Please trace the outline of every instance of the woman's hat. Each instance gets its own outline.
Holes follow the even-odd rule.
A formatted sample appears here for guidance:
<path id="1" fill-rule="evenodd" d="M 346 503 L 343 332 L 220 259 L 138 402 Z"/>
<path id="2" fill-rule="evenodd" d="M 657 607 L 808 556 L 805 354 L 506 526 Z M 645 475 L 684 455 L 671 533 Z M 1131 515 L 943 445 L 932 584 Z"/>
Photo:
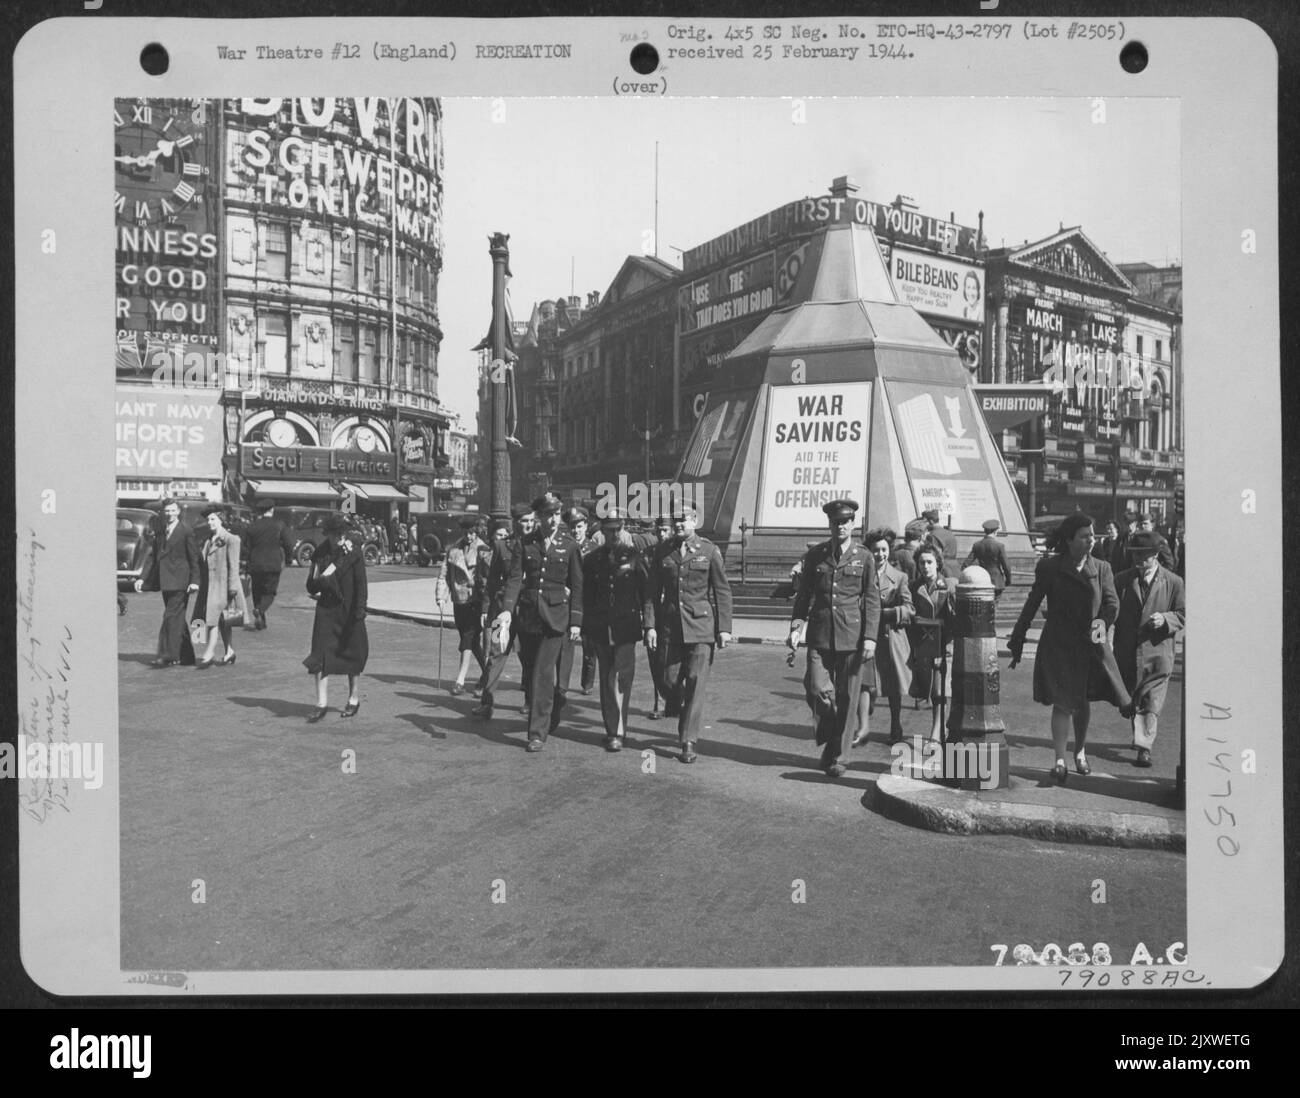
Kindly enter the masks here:
<path id="1" fill-rule="evenodd" d="M 334 513 L 325 518 L 321 525 L 322 532 L 328 536 L 336 536 L 345 533 L 350 529 L 350 525 L 346 517 L 339 513 Z"/>

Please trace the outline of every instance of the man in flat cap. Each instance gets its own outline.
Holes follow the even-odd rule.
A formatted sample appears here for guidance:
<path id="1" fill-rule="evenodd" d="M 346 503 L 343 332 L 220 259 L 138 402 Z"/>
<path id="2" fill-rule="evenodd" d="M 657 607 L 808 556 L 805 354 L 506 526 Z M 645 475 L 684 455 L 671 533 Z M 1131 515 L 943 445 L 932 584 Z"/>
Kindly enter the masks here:
<path id="1" fill-rule="evenodd" d="M 1136 767 L 1146 768 L 1152 766 L 1151 753 L 1175 658 L 1174 641 L 1185 626 L 1186 609 L 1183 580 L 1159 562 L 1161 539 L 1152 532 L 1139 530 L 1128 539 L 1127 550 L 1132 566 L 1114 576 L 1120 609 L 1115 623 L 1113 650 L 1124 684 L 1132 698 L 1132 709 L 1120 711 L 1131 718 Z"/>
<path id="2" fill-rule="evenodd" d="M 679 505 L 672 513 L 674 536 L 656 548 L 649 573 L 643 612 L 646 624 L 645 643 L 649 649 L 662 648 L 667 708 L 678 713 L 680 761 L 693 764 L 697 757 L 694 747 L 702 726 L 703 698 L 716 648 L 724 648 L 731 641 L 732 595 L 718 546 L 696 534 L 697 514 L 691 506 Z"/>
<path id="3" fill-rule="evenodd" d="M 248 526 L 241 540 L 243 570 L 250 576 L 253 621 L 251 628 L 262 630 L 267 628 L 266 612 L 275 600 L 283 567 L 294 560 L 294 543 L 284 524 L 274 517 L 275 499 L 262 499 L 257 504 L 258 518 Z"/>
<path id="4" fill-rule="evenodd" d="M 844 498 L 824 504 L 831 537 L 808 552 L 799 580 L 787 644 L 796 651 L 801 635 L 805 635 L 807 662 L 804 683 L 808 703 L 817 720 L 816 741 L 822 748 L 820 764 L 830 778 L 840 778 L 847 768 L 850 748 L 857 729 L 859 696 L 866 658 L 874 658 L 881 615 L 880 593 L 872 556 L 852 538 L 858 503 Z"/>
<path id="5" fill-rule="evenodd" d="M 993 582 L 995 602 L 999 599 L 1006 585 L 1011 582 L 1011 573 L 1004 549 L 996 536 L 1001 523 L 996 519 L 989 519 L 983 523 L 984 537 L 975 543 L 963 563 L 962 568 L 977 564 L 988 572 Z"/>
<path id="6" fill-rule="evenodd" d="M 478 661 L 481 673 L 486 669 L 483 640 L 482 601 L 487 591 L 481 577 L 490 569 L 492 549 L 478 537 L 479 517 L 468 515 L 460 520 L 461 537 L 448 549 L 444 563 L 446 584 L 453 604 L 454 621 L 459 635 L 460 661 L 456 678 L 450 691 L 454 696 L 463 693 L 471 662 Z"/>
<path id="7" fill-rule="evenodd" d="M 517 630 L 513 617 L 516 606 L 503 603 L 512 559 L 523 541 L 532 536 L 537 521 L 529 504 L 517 503 L 512 506 L 513 532 L 510 536 L 496 538 L 490 563 L 483 580 L 484 587 L 480 601 L 485 617 L 483 628 L 499 618 L 503 610 L 510 610 L 512 623 L 507 627 L 508 639 L 503 648 L 487 642 L 487 666 L 482 679 L 481 704 L 470 712 L 485 719 L 493 716 L 495 692 L 510 653 L 516 644 Z M 531 685 L 531 668 L 521 647 L 522 685 L 526 701 L 521 712 L 528 714 Z M 505 521 L 497 519 L 498 525 Z"/>
<path id="8" fill-rule="evenodd" d="M 530 707 L 527 750 L 531 753 L 541 751 L 549 734 L 558 726 L 565 700 L 557 686 L 558 666 L 566 640 L 573 641 L 580 637 L 583 612 L 583 574 L 579 544 L 561 527 L 562 502 L 549 492 L 533 501 L 533 510 L 540 526 L 513 554 L 502 606 L 517 606 L 519 643 L 531 666 Z M 508 622 L 512 616 L 508 609 L 503 609 L 497 620 Z"/>
<path id="9" fill-rule="evenodd" d="M 590 640 L 584 635 L 577 644 L 566 643 L 562 652 L 558 674 L 558 687 L 562 695 L 567 697 L 576 655 L 580 648 L 582 654 L 580 680 L 581 691 L 585 695 L 590 693 L 596 678 L 596 651 Z M 563 513 L 564 526 L 577 543 L 584 562 L 600 543 L 600 537 L 590 537 L 590 518 L 587 509 L 573 505 Z"/>
<path id="10" fill-rule="evenodd" d="M 1158 548 L 1158 560 L 1161 567 L 1173 572 L 1175 565 L 1174 555 L 1166 538 L 1156 531 L 1152 515 L 1148 512 L 1143 512 L 1138 515 L 1137 526 L 1137 532 L 1149 534 L 1156 539 Z"/>
<path id="11" fill-rule="evenodd" d="M 600 701 L 605 731 L 604 747 L 609 751 L 621 750 L 626 733 L 630 692 L 635 673 L 636 651 L 643 635 L 643 619 L 648 573 L 644 557 L 624 527 L 624 513 L 612 508 L 601 520 L 602 542 L 584 560 L 583 638 L 592 648 L 597 658 Z"/>
<path id="12" fill-rule="evenodd" d="M 953 575 L 956 565 L 956 557 L 958 549 L 955 535 L 941 522 L 939 512 L 935 509 L 928 509 L 923 512 L 921 517 L 925 520 L 927 531 L 926 540 L 942 553 L 942 570 L 945 575 Z"/>

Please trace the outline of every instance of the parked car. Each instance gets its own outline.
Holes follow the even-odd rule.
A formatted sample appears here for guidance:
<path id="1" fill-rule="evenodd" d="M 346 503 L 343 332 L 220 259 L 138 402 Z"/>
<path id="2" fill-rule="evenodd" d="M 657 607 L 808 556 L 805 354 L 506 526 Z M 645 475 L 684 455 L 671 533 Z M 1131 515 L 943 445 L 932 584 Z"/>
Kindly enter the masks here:
<path id="1" fill-rule="evenodd" d="M 118 588 L 129 589 L 141 575 L 141 565 L 151 525 L 157 512 L 142 508 L 116 508 L 116 561 Z"/>
<path id="2" fill-rule="evenodd" d="M 461 522 L 466 516 L 488 522 L 489 516 L 480 511 L 448 510 L 414 515 L 418 533 L 417 542 L 421 566 L 428 566 L 442 559 L 448 546 L 454 543 L 461 535 Z"/>
<path id="3" fill-rule="evenodd" d="M 335 513 L 332 509 L 295 506 L 274 508 L 273 515 L 284 523 L 294 544 L 293 563 L 306 567 L 310 562 L 313 552 L 325 536 L 321 528 L 325 519 Z"/>
<path id="4" fill-rule="evenodd" d="M 162 507 L 167 503 L 176 502 L 181 510 L 180 521 L 192 529 L 201 542 L 206 535 L 207 523 L 202 513 L 211 505 L 213 501 L 197 497 L 178 497 L 169 499 L 151 501 L 144 506 L 161 522 Z M 238 536 L 256 517 L 251 507 L 241 503 L 219 503 L 225 515 L 225 526 Z"/>

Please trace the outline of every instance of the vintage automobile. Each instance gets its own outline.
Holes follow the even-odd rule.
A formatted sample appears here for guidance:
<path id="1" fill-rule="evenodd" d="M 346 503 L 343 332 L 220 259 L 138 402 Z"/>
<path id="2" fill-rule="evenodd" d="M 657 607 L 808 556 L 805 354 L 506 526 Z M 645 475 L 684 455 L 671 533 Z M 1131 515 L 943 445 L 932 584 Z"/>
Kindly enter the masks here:
<path id="1" fill-rule="evenodd" d="M 119 589 L 129 589 L 140 576 L 147 535 L 157 512 L 142 508 L 116 508 L 116 526 L 117 580 Z"/>

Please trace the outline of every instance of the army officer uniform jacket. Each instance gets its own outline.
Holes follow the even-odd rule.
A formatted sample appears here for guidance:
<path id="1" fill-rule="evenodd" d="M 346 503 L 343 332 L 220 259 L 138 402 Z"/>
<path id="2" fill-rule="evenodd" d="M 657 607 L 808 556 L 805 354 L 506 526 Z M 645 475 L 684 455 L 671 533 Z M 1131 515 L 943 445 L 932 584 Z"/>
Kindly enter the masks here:
<path id="1" fill-rule="evenodd" d="M 707 539 L 694 535 L 680 544 L 670 538 L 654 550 L 643 610 L 647 627 L 654 621 L 660 645 L 715 644 L 719 633 L 730 633 L 732 628 L 732 595 L 719 549 Z"/>
<path id="2" fill-rule="evenodd" d="M 835 554 L 836 542 L 829 540 L 810 550 L 805 558 L 792 615 L 792 622 L 804 621 L 808 624 L 805 641 L 808 647 L 840 652 L 858 650 L 865 639 L 876 641 L 881 614 L 881 604 L 874 560 L 867 548 L 852 540 L 837 561 Z"/>
<path id="3" fill-rule="evenodd" d="M 517 546 L 511 558 L 510 572 L 500 603 L 505 611 L 515 607 L 517 632 L 551 635 L 565 634 L 572 627 L 581 626 L 583 615 L 583 570 L 579 544 L 563 529 L 557 531 L 548 548 L 544 535 L 539 531 Z"/>

